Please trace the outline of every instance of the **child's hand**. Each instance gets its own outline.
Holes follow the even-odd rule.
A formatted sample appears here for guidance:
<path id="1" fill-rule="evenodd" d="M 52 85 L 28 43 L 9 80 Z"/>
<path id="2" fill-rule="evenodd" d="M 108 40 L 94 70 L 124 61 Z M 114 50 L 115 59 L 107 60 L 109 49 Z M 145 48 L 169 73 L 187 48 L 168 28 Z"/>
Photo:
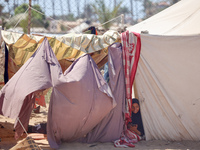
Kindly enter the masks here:
<path id="1" fill-rule="evenodd" d="M 136 132 L 137 130 L 138 125 L 136 124 L 135 124 L 131 126 L 130 129 L 132 131 Z"/>

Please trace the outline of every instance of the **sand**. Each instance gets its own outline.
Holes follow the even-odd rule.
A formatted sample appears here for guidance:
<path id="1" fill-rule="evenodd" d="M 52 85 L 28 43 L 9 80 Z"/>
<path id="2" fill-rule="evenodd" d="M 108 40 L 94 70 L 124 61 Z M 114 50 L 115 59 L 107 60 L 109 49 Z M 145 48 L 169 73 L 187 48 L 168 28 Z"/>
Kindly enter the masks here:
<path id="1" fill-rule="evenodd" d="M 90 144 L 84 143 L 65 143 L 61 144 L 59 150 L 68 150 L 66 149 L 73 150 L 89 150 L 87 149 L 94 150 L 123 150 L 129 150 L 133 149 L 138 150 L 200 150 L 200 142 L 194 141 L 181 141 L 177 142 L 167 141 L 157 140 L 154 140 L 150 141 L 141 141 L 135 144 L 135 148 L 115 148 L 112 142 L 104 143 L 94 143 Z M 13 128 L 14 124 L 14 120 L 0 115 L 0 139 L 1 139 L 0 146 L 0 150 L 7 150 L 13 147 L 14 146 L 26 137 L 26 135 L 25 135 L 18 140 L 16 141 L 14 138 L 14 133 Z M 31 116 L 29 125 L 35 125 L 39 123 L 46 122 L 47 120 L 47 114 L 48 108 L 41 107 L 40 113 L 32 113 Z M 35 141 L 42 149 L 47 150 L 53 150 L 49 145 L 47 139 L 45 138 L 46 139 L 39 140 L 35 140 Z M 3 127 L 1 127 L 2 124 Z"/>

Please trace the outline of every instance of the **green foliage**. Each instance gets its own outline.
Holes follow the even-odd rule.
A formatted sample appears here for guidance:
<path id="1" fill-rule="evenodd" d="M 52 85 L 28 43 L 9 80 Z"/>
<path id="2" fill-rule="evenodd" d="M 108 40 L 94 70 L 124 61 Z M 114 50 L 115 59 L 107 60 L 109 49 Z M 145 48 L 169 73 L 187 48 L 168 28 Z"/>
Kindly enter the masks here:
<path id="1" fill-rule="evenodd" d="M 69 13 L 71 14 L 66 15 L 64 18 L 69 21 L 75 21 L 76 20 L 74 16 L 74 14 Z"/>
<path id="2" fill-rule="evenodd" d="M 101 24 L 102 23 L 106 22 L 116 17 L 120 7 L 122 3 L 122 0 L 112 11 L 110 8 L 106 7 L 104 0 L 97 0 L 94 2 L 96 3 L 92 5 L 96 14 L 97 14 L 98 18 Z M 106 29 L 110 29 L 108 28 L 110 27 L 112 23 L 110 22 L 104 25 L 105 30 Z"/>
<path id="3" fill-rule="evenodd" d="M 67 31 L 67 27 L 66 27 L 63 25 L 61 25 L 61 31 Z"/>
<path id="4" fill-rule="evenodd" d="M 44 23 L 44 27 L 47 29 L 48 28 L 50 23 L 48 22 L 50 21 L 45 21 Z"/>
<path id="5" fill-rule="evenodd" d="M 52 92 L 52 88 L 49 88 L 47 94 L 45 96 L 45 102 L 48 103 L 50 102 L 50 100 Z"/>
<path id="6" fill-rule="evenodd" d="M 118 13 L 118 15 L 123 14 L 125 14 L 123 15 L 129 14 L 130 11 L 129 11 L 128 7 L 124 6 L 122 7 L 120 7 Z"/>
<path id="7" fill-rule="evenodd" d="M 31 12 L 33 17 L 41 21 L 43 21 L 45 18 L 45 16 L 35 11 L 33 11 Z M 43 12 L 39 5 L 35 5 L 32 7 L 38 11 L 43 13 Z"/>
<path id="8" fill-rule="evenodd" d="M 22 13 L 24 13 L 28 8 L 28 4 L 23 4 L 19 6 L 14 10 L 15 15 Z"/>
<path id="9" fill-rule="evenodd" d="M 54 17 L 56 18 L 53 19 L 61 20 L 59 19 L 64 20 L 71 21 L 75 21 L 76 19 L 74 16 L 74 14 L 70 13 L 66 15 L 62 15 L 58 16 L 60 15 Z"/>
<path id="10" fill-rule="evenodd" d="M 23 28 L 23 32 L 27 34 L 28 32 L 28 27 L 27 29 L 28 25 L 28 17 L 25 18 L 27 19 L 22 20 L 19 25 Z"/>
<path id="11" fill-rule="evenodd" d="M 44 26 L 46 22 L 44 22 L 45 18 L 45 16 L 33 10 L 31 10 L 31 21 L 34 27 L 35 26 Z M 19 6 L 14 10 L 15 14 L 15 15 L 23 13 L 28 9 L 28 4 L 23 4 Z M 43 13 L 43 12 L 39 5 L 35 5 L 31 7 L 33 8 L 42 13 Z M 25 24 L 23 20 L 22 22 L 24 23 L 20 23 L 20 25 L 24 24 L 23 27 Z M 48 24 L 45 25 L 48 26 Z"/>

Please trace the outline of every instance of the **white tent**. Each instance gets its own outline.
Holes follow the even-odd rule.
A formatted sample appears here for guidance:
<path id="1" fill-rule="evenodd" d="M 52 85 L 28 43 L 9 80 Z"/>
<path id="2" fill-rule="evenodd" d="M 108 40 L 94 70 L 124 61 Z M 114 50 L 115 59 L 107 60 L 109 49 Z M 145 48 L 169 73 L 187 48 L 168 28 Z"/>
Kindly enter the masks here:
<path id="1" fill-rule="evenodd" d="M 140 33 L 141 31 L 145 31 L 145 30 L 149 31 L 149 34 L 162 35 L 184 35 L 199 34 L 200 32 L 200 1 L 198 0 L 181 0 L 181 1 L 177 3 L 157 14 L 135 25 L 131 27 L 127 28 L 128 30 Z"/>
<path id="2" fill-rule="evenodd" d="M 198 116 L 200 113 L 200 35 L 198 35 L 200 32 L 200 0 L 183 0 L 172 6 L 152 17 L 127 29 L 130 31 L 140 33 L 141 31 L 148 30 L 150 34 L 141 34 L 141 49 L 140 58 L 134 84 L 136 97 L 140 99 L 141 110 L 144 126 L 147 141 L 153 139 L 172 140 L 200 140 L 200 117 Z"/>

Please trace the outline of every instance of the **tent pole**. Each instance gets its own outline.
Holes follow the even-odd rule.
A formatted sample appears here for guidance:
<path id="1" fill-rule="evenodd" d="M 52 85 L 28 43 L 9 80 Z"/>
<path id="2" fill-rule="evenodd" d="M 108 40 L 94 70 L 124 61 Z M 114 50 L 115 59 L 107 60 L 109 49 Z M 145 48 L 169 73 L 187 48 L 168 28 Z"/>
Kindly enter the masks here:
<path id="1" fill-rule="evenodd" d="M 121 29 L 122 27 L 121 32 L 125 31 L 124 30 L 124 14 L 121 14 L 121 26 L 122 24 Z"/>
<path id="2" fill-rule="evenodd" d="M 31 22 L 31 0 L 29 0 L 29 8 L 28 21 L 28 34 L 30 34 Z"/>

